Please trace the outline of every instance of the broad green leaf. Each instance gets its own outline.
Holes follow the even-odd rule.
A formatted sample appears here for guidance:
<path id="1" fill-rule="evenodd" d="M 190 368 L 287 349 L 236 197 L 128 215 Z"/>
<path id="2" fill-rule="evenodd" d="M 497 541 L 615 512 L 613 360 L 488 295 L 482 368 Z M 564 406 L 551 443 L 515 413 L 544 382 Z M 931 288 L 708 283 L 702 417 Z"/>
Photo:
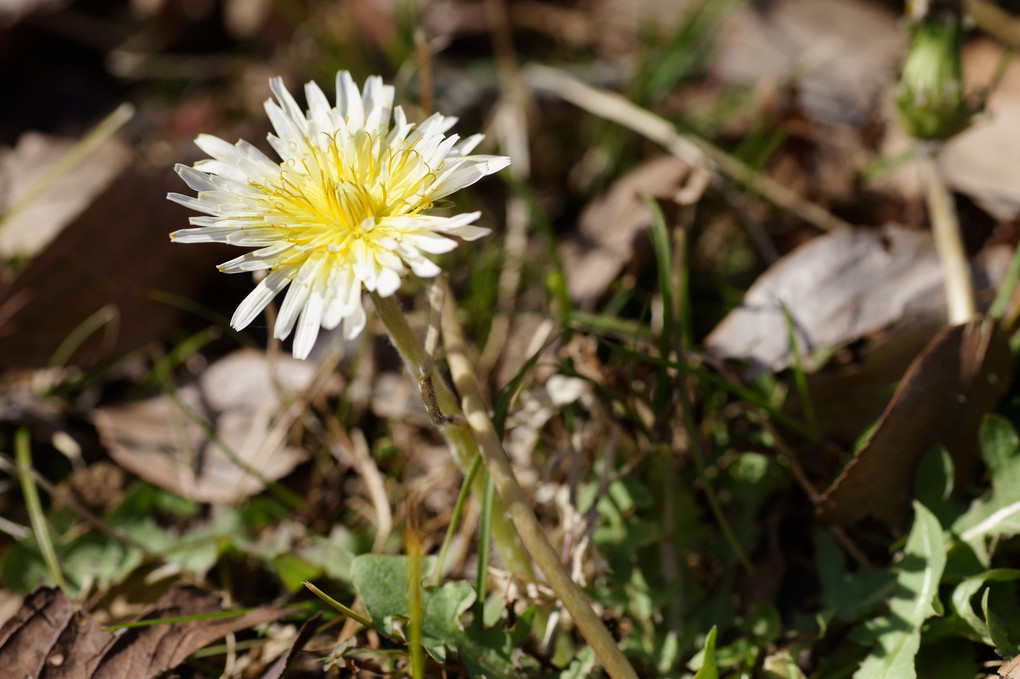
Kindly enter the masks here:
<path id="1" fill-rule="evenodd" d="M 406 619 L 409 611 L 408 566 L 408 557 L 369 555 L 360 555 L 353 560 L 352 567 L 353 583 L 361 596 L 378 632 L 387 637 L 394 637 L 393 618 Z M 427 576 L 431 570 L 434 559 L 425 559 L 422 570 L 423 576 Z"/>
<path id="2" fill-rule="evenodd" d="M 1020 570 L 1012 569 L 996 569 L 966 579 L 957 585 L 953 592 L 951 599 L 954 612 L 963 620 L 978 639 L 990 646 L 995 645 L 986 624 L 975 612 L 971 601 L 975 594 L 989 582 L 1000 582 L 1020 579 Z"/>
<path id="3" fill-rule="evenodd" d="M 939 584 L 946 562 L 946 544 L 941 525 L 935 517 L 923 504 L 914 501 L 915 519 L 904 549 L 904 556 L 897 568 L 896 590 L 889 604 L 890 614 L 874 624 L 878 631 L 877 644 L 854 675 L 854 679 L 916 679 L 915 658 L 920 647 L 921 626 L 926 619 L 937 613 L 936 602 Z"/>
<path id="4" fill-rule="evenodd" d="M 989 542 L 995 538 L 1020 534 L 1020 453 L 1020 444 L 1016 433 L 1010 422 L 999 416 L 989 416 L 983 424 L 981 431 L 982 452 L 988 465 L 993 490 L 987 497 L 974 502 L 968 511 L 953 524 L 953 532 L 972 548 L 982 564 L 987 567 L 990 562 Z"/>
<path id="5" fill-rule="evenodd" d="M 441 587 L 425 587 L 422 591 L 422 644 L 431 656 L 441 663 L 446 660 L 448 650 L 455 650 L 472 676 L 494 679 L 518 679 L 520 666 L 528 658 L 517 656 L 530 631 L 535 609 L 531 609 L 518 617 L 517 624 L 508 633 L 502 623 L 487 629 L 462 624 L 461 617 L 475 602 L 475 590 L 469 583 L 461 581 L 447 584 Z M 360 555 L 352 561 L 353 584 L 361 596 L 377 631 L 392 639 L 397 638 L 395 623 L 409 619 L 409 558 L 402 556 Z M 434 557 L 423 562 L 422 576 L 425 581 L 435 562 Z"/>
<path id="6" fill-rule="evenodd" d="M 718 679 L 718 668 L 716 660 L 716 647 L 717 628 L 713 626 L 706 637 L 704 649 L 691 660 L 690 664 L 691 668 L 698 667 L 694 679 Z"/>

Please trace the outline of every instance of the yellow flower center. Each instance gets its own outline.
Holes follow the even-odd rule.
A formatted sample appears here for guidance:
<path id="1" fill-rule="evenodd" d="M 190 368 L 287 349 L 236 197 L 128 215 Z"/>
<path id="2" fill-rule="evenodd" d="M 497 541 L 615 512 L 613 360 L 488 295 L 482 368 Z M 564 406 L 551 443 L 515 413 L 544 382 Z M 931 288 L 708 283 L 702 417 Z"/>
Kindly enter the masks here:
<path id="1" fill-rule="evenodd" d="M 334 254 L 346 250 L 352 240 L 363 239 L 374 245 L 384 238 L 400 241 L 401 231 L 385 227 L 385 218 L 419 213 L 433 206 L 428 194 L 436 180 L 436 173 L 424 161 L 413 143 L 401 141 L 392 146 L 383 138 L 359 130 L 352 138 L 338 140 L 337 135 L 323 135 L 320 145 L 310 144 L 310 151 L 282 162 L 278 181 L 259 185 L 267 224 L 287 231 L 286 240 L 306 250 L 324 250 Z"/>

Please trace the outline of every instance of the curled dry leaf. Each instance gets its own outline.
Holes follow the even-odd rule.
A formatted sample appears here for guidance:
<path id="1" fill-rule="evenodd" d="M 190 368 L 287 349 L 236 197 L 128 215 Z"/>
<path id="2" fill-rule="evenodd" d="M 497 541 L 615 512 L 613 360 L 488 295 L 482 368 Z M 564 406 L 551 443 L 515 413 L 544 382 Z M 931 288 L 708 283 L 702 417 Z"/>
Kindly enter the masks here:
<path id="1" fill-rule="evenodd" d="M 944 445 L 953 457 L 958 474 L 966 474 L 978 450 L 978 428 L 983 417 L 995 407 L 1006 388 L 1012 369 L 1012 359 L 1007 337 L 997 323 L 986 317 L 965 324 L 946 328 L 935 337 L 909 368 L 866 445 L 859 450 L 843 472 L 823 494 L 818 507 L 819 517 L 826 522 L 844 525 L 852 523 L 868 515 L 893 523 L 903 517 L 909 508 L 914 472 L 923 453 L 937 443 Z"/>
<path id="2" fill-rule="evenodd" d="M 181 664 L 189 655 L 225 635 L 279 619 L 286 611 L 273 605 L 262 606 L 235 617 L 203 619 L 131 628 L 118 632 L 104 631 L 89 613 L 74 612 L 72 604 L 63 593 L 56 589 L 42 588 L 26 597 L 20 610 L 0 630 L 0 664 L 6 677 L 44 677 L 48 679 L 97 679 L 109 677 L 142 677 L 157 676 Z M 144 619 L 150 620 L 219 613 L 221 608 L 218 596 L 188 586 L 176 586 L 166 593 Z"/>
<path id="3" fill-rule="evenodd" d="M 263 490 L 265 482 L 282 478 L 308 457 L 304 450 L 287 444 L 288 433 L 305 406 L 299 401 L 285 406 L 276 385 L 291 398 L 312 389 L 318 366 L 281 355 L 273 367 L 264 354 L 251 349 L 236 352 L 205 369 L 197 382 L 177 390 L 177 401 L 165 394 L 141 402 L 95 409 L 94 420 L 103 442 L 117 462 L 141 478 L 183 496 L 203 502 L 233 504 Z M 208 430 L 192 420 L 182 406 L 199 415 L 216 435 L 214 441 Z M 334 376 L 325 388 L 336 389 Z"/>
<path id="4" fill-rule="evenodd" d="M 688 164 L 670 155 L 647 161 L 620 178 L 607 193 L 587 206 L 581 215 L 577 234 L 564 242 L 561 250 L 570 296 L 583 308 L 591 308 L 635 256 L 635 243 L 647 230 L 651 223 L 651 217 L 642 197 L 646 195 L 669 200 L 674 200 L 692 175 Z"/>
<path id="5" fill-rule="evenodd" d="M 863 124 L 870 119 L 883 91 L 895 81 L 906 46 L 906 34 L 899 24 L 899 17 L 889 8 L 861 0 L 781 0 L 777 2 L 743 4 L 725 22 L 720 33 L 718 67 L 720 76 L 728 81 L 746 85 L 768 84 L 774 87 L 793 81 L 799 107 L 812 118 L 829 122 Z"/>
<path id="6" fill-rule="evenodd" d="M 794 362 L 784 305 L 791 315 L 798 347 L 807 370 L 817 369 L 816 352 L 837 349 L 880 330 L 900 325 L 926 342 L 945 322 L 945 306 L 941 267 L 930 234 L 889 225 L 880 230 L 856 229 L 825 234 L 798 248 L 769 268 L 749 289 L 741 306 L 729 313 L 705 340 L 708 352 L 720 358 L 750 361 L 749 375 L 789 368 Z M 1006 252 L 978 259 L 974 265 L 975 289 L 982 290 L 1002 279 L 1010 257 Z"/>

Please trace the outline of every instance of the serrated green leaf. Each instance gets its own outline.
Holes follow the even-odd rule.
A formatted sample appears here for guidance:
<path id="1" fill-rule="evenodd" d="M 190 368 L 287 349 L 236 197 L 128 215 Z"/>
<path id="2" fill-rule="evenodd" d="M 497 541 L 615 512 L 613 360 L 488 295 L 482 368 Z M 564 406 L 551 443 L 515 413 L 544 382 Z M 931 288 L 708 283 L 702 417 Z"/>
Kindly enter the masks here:
<path id="1" fill-rule="evenodd" d="M 877 621 L 871 626 L 877 630 L 877 644 L 854 675 L 854 679 L 916 679 L 915 658 L 920 647 L 921 626 L 927 618 L 937 613 L 935 602 L 946 559 L 946 544 L 942 528 L 935 516 L 923 504 L 914 501 L 914 522 L 905 546 L 903 558 L 898 565 L 895 593 L 889 604 L 890 615 Z"/>

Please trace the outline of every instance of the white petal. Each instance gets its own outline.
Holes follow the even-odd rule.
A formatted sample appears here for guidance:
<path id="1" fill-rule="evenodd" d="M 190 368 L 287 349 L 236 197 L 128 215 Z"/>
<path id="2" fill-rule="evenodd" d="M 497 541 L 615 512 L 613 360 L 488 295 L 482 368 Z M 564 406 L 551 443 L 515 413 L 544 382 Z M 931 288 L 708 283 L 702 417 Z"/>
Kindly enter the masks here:
<path id="1" fill-rule="evenodd" d="M 437 199 L 448 195 L 474 183 L 483 177 L 501 170 L 510 165 L 510 158 L 503 156 L 485 156 L 477 155 L 467 157 L 460 161 L 457 165 L 440 176 L 433 188 L 432 198 Z"/>
<path id="2" fill-rule="evenodd" d="M 441 254 L 452 251 L 457 245 L 456 241 L 428 231 L 415 232 L 405 236 L 405 240 L 418 249 L 429 254 Z"/>
<path id="3" fill-rule="evenodd" d="M 235 146 L 216 136 L 207 134 L 199 134 L 195 140 L 195 144 L 208 155 L 215 159 L 230 162 L 234 161 L 237 156 L 237 150 Z"/>
<path id="4" fill-rule="evenodd" d="M 290 242 L 278 242 L 255 251 L 249 252 L 221 264 L 216 268 L 225 273 L 233 273 L 246 272 L 269 269 L 273 267 L 275 262 L 279 260 L 286 260 L 281 255 L 288 250 L 294 247 Z"/>
<path id="5" fill-rule="evenodd" d="M 218 205 L 211 205 L 195 197 L 172 192 L 167 194 L 167 198 L 172 201 L 188 208 L 214 216 L 224 216 Z"/>
<path id="6" fill-rule="evenodd" d="M 387 297 L 392 295 L 400 288 L 401 280 L 399 274 L 391 268 L 383 268 L 379 270 L 376 283 L 376 290 L 379 295 L 383 297 Z"/>
<path id="7" fill-rule="evenodd" d="M 270 79 L 270 89 L 276 97 L 284 111 L 294 124 L 304 131 L 307 120 L 301 109 L 294 98 L 286 87 L 281 77 L 274 77 Z"/>
<path id="8" fill-rule="evenodd" d="M 301 311 L 310 295 L 315 279 L 321 270 L 324 263 L 324 257 L 310 257 L 302 263 L 280 308 L 279 313 L 274 329 L 274 337 L 284 339 L 290 334 Z"/>
<path id="9" fill-rule="evenodd" d="M 391 144 L 404 140 L 413 128 L 413 125 L 407 122 L 406 115 L 401 107 L 397 106 L 393 110 L 394 123 L 393 128 L 387 138 L 387 142 Z"/>
<path id="10" fill-rule="evenodd" d="M 336 127 L 329 102 L 325 95 L 316 83 L 312 82 L 308 82 L 305 86 L 305 95 L 309 110 L 309 117 L 316 127 L 318 133 L 331 133 Z M 321 140 L 313 140 L 318 142 Z"/>
<path id="11" fill-rule="evenodd" d="M 344 320 L 343 336 L 347 340 L 351 340 L 358 336 L 364 329 L 366 325 L 367 319 L 364 309 L 361 303 L 360 293 L 357 298 L 356 305 L 352 311 Z"/>
<path id="12" fill-rule="evenodd" d="M 489 229 L 468 226 L 480 217 L 481 213 L 477 212 L 466 213 L 447 218 L 441 217 L 417 215 L 391 218 L 387 220 L 387 224 L 410 235 L 415 235 L 427 230 L 442 234 L 456 235 L 467 240 L 472 240 L 487 234 Z"/>
<path id="13" fill-rule="evenodd" d="M 231 320 L 231 327 L 237 330 L 245 328 L 256 316 L 262 312 L 269 303 L 291 280 L 296 273 L 297 265 L 291 265 L 278 268 L 270 273 L 260 282 L 237 308 Z"/>
<path id="14" fill-rule="evenodd" d="M 364 127 L 364 108 L 362 98 L 349 72 L 342 71 L 337 73 L 337 108 L 341 116 L 345 118 L 349 127 L 353 129 L 360 129 Z"/>
<path id="15" fill-rule="evenodd" d="M 394 88 L 383 84 L 382 78 L 378 76 L 372 76 L 366 80 L 363 90 L 362 96 L 365 112 L 364 127 L 371 133 L 375 134 L 379 128 L 388 129 L 394 97 Z"/>
<path id="16" fill-rule="evenodd" d="M 184 229 L 173 232 L 170 235 L 171 240 L 178 243 L 228 243 L 231 236 L 238 231 L 235 227 L 212 226 L 204 227 L 189 229 Z"/>
<path id="17" fill-rule="evenodd" d="M 196 191 L 208 191 L 215 190 L 216 186 L 211 180 L 208 174 L 185 165 L 181 164 L 176 164 L 174 168 L 176 172 L 185 182 L 190 188 Z"/>
<path id="18" fill-rule="evenodd" d="M 266 100 L 265 105 L 265 110 L 279 138 L 278 142 L 274 142 L 270 134 L 269 140 L 271 144 L 284 160 L 308 154 L 311 152 L 303 125 L 299 126 L 274 100 Z"/>
<path id="19" fill-rule="evenodd" d="M 351 242 L 350 247 L 351 253 L 352 267 L 356 278 L 360 280 L 366 289 L 374 292 L 376 284 L 377 267 L 374 257 L 363 240 L 358 239 Z"/>
<path id="20" fill-rule="evenodd" d="M 452 157 L 459 157 L 466 156 L 472 152 L 484 138 L 484 134 L 474 134 L 465 139 L 451 151 L 449 155 Z"/>
<path id="21" fill-rule="evenodd" d="M 231 232 L 223 242 L 242 247 L 258 247 L 267 246 L 279 241 L 286 234 L 285 230 L 278 227 L 268 227 L 261 227 L 234 229 Z"/>
<path id="22" fill-rule="evenodd" d="M 466 241 L 473 241 L 490 234 L 492 229 L 481 227 L 469 224 L 463 224 L 448 228 L 443 228 L 442 232 L 447 234 L 456 236 Z"/>
<path id="23" fill-rule="evenodd" d="M 409 254 L 403 258 L 404 260 L 415 275 L 422 278 L 430 278 L 438 275 L 441 271 L 440 267 L 430 260 L 415 252 L 413 256 Z"/>
<path id="24" fill-rule="evenodd" d="M 234 162 L 209 159 L 204 159 L 195 163 L 194 170 L 206 175 L 206 180 L 213 187 L 223 187 L 225 181 L 229 181 L 236 191 L 249 191 L 248 181 L 251 173 L 246 170 L 241 160 Z M 196 190 L 211 190 L 207 188 L 200 189 L 189 182 L 189 186 Z M 184 175 L 179 168 L 175 168 L 183 179 Z M 216 178 L 207 176 L 216 174 Z"/>
<path id="25" fill-rule="evenodd" d="M 336 328 L 345 317 L 351 314 L 356 306 L 361 295 L 361 283 L 355 279 L 353 272 L 348 264 L 344 262 L 333 262 L 333 270 L 327 283 L 326 294 L 326 305 L 322 325 L 328 329 Z"/>
<path id="26" fill-rule="evenodd" d="M 302 311 L 295 335 L 293 346 L 293 354 L 296 359 L 306 359 L 313 347 L 321 325 L 324 303 L 322 291 L 315 287 L 310 293 Z"/>

